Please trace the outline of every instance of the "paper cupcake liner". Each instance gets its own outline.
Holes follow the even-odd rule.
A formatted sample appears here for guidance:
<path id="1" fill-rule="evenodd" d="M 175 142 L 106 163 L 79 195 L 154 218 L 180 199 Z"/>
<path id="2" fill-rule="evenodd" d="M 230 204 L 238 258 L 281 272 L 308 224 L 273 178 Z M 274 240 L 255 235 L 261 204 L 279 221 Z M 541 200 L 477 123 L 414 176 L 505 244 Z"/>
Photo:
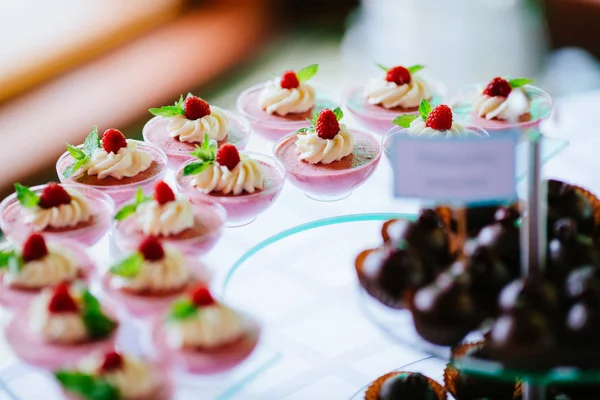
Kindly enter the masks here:
<path id="1" fill-rule="evenodd" d="M 365 400 L 378 400 L 378 396 L 382 386 L 384 382 L 388 379 L 401 374 L 411 374 L 415 372 L 403 371 L 395 371 L 386 374 L 380 377 L 372 383 L 368 388 L 365 394 Z M 426 376 L 430 385 L 436 394 L 438 398 L 437 400 L 444 400 L 447 398 L 446 391 L 443 386 L 434 380 Z"/>
<path id="2" fill-rule="evenodd" d="M 600 225 L 600 199 L 595 194 L 588 190 L 582 187 L 576 185 L 572 185 L 574 189 L 583 195 L 590 203 L 592 207 L 595 221 L 596 225 Z"/>

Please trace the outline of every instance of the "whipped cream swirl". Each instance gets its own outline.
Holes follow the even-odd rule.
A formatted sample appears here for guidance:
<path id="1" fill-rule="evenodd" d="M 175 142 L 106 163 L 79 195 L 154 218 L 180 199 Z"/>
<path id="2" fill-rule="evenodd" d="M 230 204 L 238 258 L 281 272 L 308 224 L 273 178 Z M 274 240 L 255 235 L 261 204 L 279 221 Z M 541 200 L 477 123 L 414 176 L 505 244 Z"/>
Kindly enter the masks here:
<path id="1" fill-rule="evenodd" d="M 332 139 L 321 139 L 314 130 L 310 130 L 304 134 L 299 134 L 295 143 L 296 147 L 295 151 L 301 161 L 305 161 L 312 164 L 322 163 L 323 164 L 329 164 L 335 161 L 339 161 L 344 157 L 353 153 L 355 141 L 353 135 L 344 124 L 340 124 L 340 130 L 336 136 Z"/>
<path id="2" fill-rule="evenodd" d="M 5 282 L 11 286 L 32 290 L 35 290 L 56 285 L 61 282 L 66 281 L 70 282 L 78 278 L 79 274 L 79 269 L 77 264 L 64 249 L 56 247 L 52 247 L 46 256 L 40 259 L 27 262 L 23 266 L 20 271 L 16 272 L 8 270 L 4 278 Z"/>
<path id="3" fill-rule="evenodd" d="M 474 99 L 473 104 L 474 110 L 479 116 L 488 120 L 496 119 L 510 121 L 518 121 L 521 116 L 527 114 L 530 108 L 530 100 L 521 88 L 517 88 L 512 90 L 508 97 L 500 96 L 491 96 L 481 93 Z"/>
<path id="4" fill-rule="evenodd" d="M 110 176 L 117 179 L 121 179 L 125 177 L 132 177 L 149 168 L 153 161 L 152 155 L 137 149 L 136 141 L 128 140 L 126 147 L 120 149 L 116 154 L 112 152 L 108 153 L 102 148 L 97 149 L 84 167 L 88 175 L 98 175 L 98 178 L 103 179 Z"/>
<path id="5" fill-rule="evenodd" d="M 221 166 L 217 162 L 194 177 L 192 181 L 192 185 L 204 193 L 219 192 L 226 194 L 238 195 L 244 192 L 253 193 L 264 188 L 265 176 L 264 172 L 260 163 L 244 153 L 240 153 L 240 161 L 233 170 L 229 170 L 226 166 Z"/>
<path id="6" fill-rule="evenodd" d="M 48 311 L 48 305 L 52 296 L 52 290 L 47 288 L 32 304 L 29 325 L 31 330 L 47 342 L 59 344 L 75 344 L 84 342 L 90 339 L 81 314 L 78 312 L 70 312 L 52 313 Z M 71 288 L 71 294 L 76 302 L 78 298 Z"/>
<path id="7" fill-rule="evenodd" d="M 155 200 L 141 204 L 136 211 L 135 215 L 138 228 L 144 235 L 161 236 L 166 236 L 175 235 L 186 229 L 191 228 L 194 224 L 194 215 L 191 203 L 186 199 L 181 197 L 161 205 Z"/>
<path id="8" fill-rule="evenodd" d="M 454 120 L 450 129 L 442 131 L 431 128 L 426 126 L 426 122 L 420 117 L 412 121 L 408 130 L 409 135 L 426 137 L 439 138 L 464 137 L 469 136 L 481 136 L 476 132 L 465 128 Z"/>
<path id="9" fill-rule="evenodd" d="M 301 113 L 309 111 L 315 106 L 316 96 L 314 88 L 307 84 L 301 82 L 297 88 L 289 89 L 282 88 L 280 84 L 281 78 L 277 78 L 267 82 L 265 87 L 260 95 L 259 100 L 260 107 L 269 114 L 277 114 L 281 116 L 294 113 Z"/>
<path id="10" fill-rule="evenodd" d="M 145 260 L 142 265 L 138 274 L 131 278 L 126 278 L 114 275 L 112 278 L 113 285 L 118 288 L 122 288 L 137 292 L 167 292 L 180 290 L 188 284 L 192 276 L 187 267 L 185 258 L 175 249 L 171 247 L 165 246 L 165 255 L 161 260 L 153 261 Z"/>
<path id="11" fill-rule="evenodd" d="M 243 337 L 246 332 L 246 324 L 243 317 L 233 310 L 221 304 L 213 304 L 213 305 L 202 307 L 193 316 L 180 320 L 168 321 L 166 326 L 167 340 L 170 345 L 175 348 L 214 348 L 229 344 Z"/>
<path id="12" fill-rule="evenodd" d="M 431 97 L 431 90 L 430 86 L 426 80 L 419 76 L 412 76 L 411 82 L 405 84 L 399 85 L 393 82 L 389 82 L 384 78 L 374 79 L 368 82 L 365 88 L 365 95 L 369 104 L 382 106 L 389 109 L 397 107 L 408 108 L 414 108 L 419 106 L 422 100 L 429 100 Z"/>
<path id="13" fill-rule="evenodd" d="M 92 216 L 90 206 L 85 197 L 75 190 L 67 189 L 67 191 L 71 197 L 71 202 L 68 204 L 62 204 L 56 207 L 46 208 L 42 208 L 38 206 L 31 208 L 23 208 L 22 212 L 24 216 L 25 223 L 32 225 L 35 230 L 40 231 L 49 228 L 60 228 L 73 227 L 81 223 L 89 221 Z"/>
<path id="14" fill-rule="evenodd" d="M 177 138 L 183 142 L 202 143 L 206 133 L 212 140 L 221 141 L 227 137 L 229 129 L 229 121 L 226 115 L 222 109 L 214 106 L 210 106 L 211 114 L 195 120 L 186 119 L 185 115 L 179 115 L 168 117 L 169 121 L 168 129 L 170 137 Z"/>

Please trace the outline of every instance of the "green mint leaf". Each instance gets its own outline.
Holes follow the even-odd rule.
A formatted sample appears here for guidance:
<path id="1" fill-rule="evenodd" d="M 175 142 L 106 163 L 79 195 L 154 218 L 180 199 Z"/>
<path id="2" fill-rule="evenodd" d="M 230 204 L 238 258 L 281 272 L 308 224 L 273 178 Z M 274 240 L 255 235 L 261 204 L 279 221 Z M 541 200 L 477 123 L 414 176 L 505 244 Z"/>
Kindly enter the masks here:
<path id="1" fill-rule="evenodd" d="M 337 121 L 340 121 L 343 117 L 344 116 L 343 112 L 340 107 L 336 107 L 333 111 L 334 115 L 335 114 Z"/>
<path id="2" fill-rule="evenodd" d="M 184 167 L 183 174 L 183 176 L 187 176 L 200 174 L 202 172 L 207 169 L 207 168 L 213 164 L 213 162 L 209 162 L 199 161 L 200 162 L 195 162 L 188 164 Z"/>
<path id="3" fill-rule="evenodd" d="M 313 64 L 301 69 L 297 72 L 297 77 L 300 82 L 305 82 L 311 78 L 317 73 L 319 65 L 317 64 Z"/>
<path id="4" fill-rule="evenodd" d="M 396 125 L 397 125 L 404 128 L 409 128 L 411 123 L 416 119 L 420 117 L 419 116 L 412 114 L 405 114 L 395 118 L 392 122 Z"/>
<path id="5" fill-rule="evenodd" d="M 14 253 L 12 257 L 9 257 L 8 262 L 8 266 L 7 264 L 8 271 L 15 275 L 19 274 L 22 269 L 24 262 L 21 255 Z"/>
<path id="6" fill-rule="evenodd" d="M 423 120 L 427 120 L 428 115 L 431 113 L 432 108 L 429 102 L 425 99 L 423 99 L 420 104 L 419 109 L 419 113 L 420 115 Z"/>
<path id="7" fill-rule="evenodd" d="M 132 278 L 138 275 L 140 271 L 144 261 L 143 257 L 140 253 L 136 253 L 122 260 L 117 264 L 110 268 L 110 272 L 115 275 L 127 278 Z"/>
<path id="8" fill-rule="evenodd" d="M 0 252 L 0 269 L 9 267 L 10 261 L 12 257 L 13 259 L 16 255 L 14 250 L 10 250 L 12 251 L 4 251 Z"/>
<path id="9" fill-rule="evenodd" d="M 120 221 L 124 220 L 136 212 L 138 205 L 136 204 L 130 204 L 123 206 L 116 214 L 114 218 L 115 220 Z"/>
<path id="10" fill-rule="evenodd" d="M 533 79 L 523 78 L 514 78 L 516 79 L 511 79 L 510 78 L 509 83 L 512 88 L 518 88 L 528 84 L 532 84 L 534 81 Z"/>
<path id="11" fill-rule="evenodd" d="M 87 163 L 89 159 L 88 157 L 83 158 L 85 159 L 78 160 L 73 164 L 65 169 L 63 172 L 63 176 L 66 178 L 70 178 L 73 174 Z"/>
<path id="12" fill-rule="evenodd" d="M 88 334 L 94 339 L 102 338 L 106 338 L 117 326 L 116 322 L 111 319 L 104 314 L 98 301 L 88 290 L 84 290 L 82 296 L 82 318 Z"/>
<path id="13" fill-rule="evenodd" d="M 196 145 L 195 150 L 190 153 L 193 157 L 198 158 L 201 162 L 210 163 L 214 162 L 216 159 L 217 146 L 217 142 L 213 140 L 206 134 L 205 134 L 204 138 L 200 146 Z"/>
<path id="14" fill-rule="evenodd" d="M 417 64 L 409 67 L 407 69 L 411 75 L 414 74 L 419 71 L 425 68 L 425 67 L 426 66 Z"/>
<path id="15" fill-rule="evenodd" d="M 98 134 L 98 129 L 95 125 L 92 130 L 88 135 L 84 141 L 83 147 L 83 151 L 85 155 L 91 158 L 93 154 L 97 149 L 101 148 L 101 141 Z"/>
<path id="16" fill-rule="evenodd" d="M 84 151 L 80 149 L 69 144 L 67 144 L 67 149 L 71 156 L 76 160 L 81 160 L 87 157 L 87 156 Z"/>
<path id="17" fill-rule="evenodd" d="M 173 104 L 178 107 L 182 110 L 184 110 L 183 104 L 184 100 L 183 95 L 180 95 L 180 98 Z M 188 96 L 187 94 L 186 98 L 190 96 L 192 94 L 188 92 Z"/>
<path id="18" fill-rule="evenodd" d="M 381 69 L 386 72 L 390 69 L 386 67 L 381 64 L 377 63 L 376 65 Z"/>
<path id="19" fill-rule="evenodd" d="M 179 320 L 188 318 L 192 316 L 196 313 L 197 309 L 193 303 L 187 299 L 180 299 L 175 302 L 171 307 L 169 315 L 169 319 Z"/>
<path id="20" fill-rule="evenodd" d="M 308 132 L 311 129 L 307 127 L 302 127 L 304 128 L 301 128 L 295 131 L 294 134 L 299 134 Z"/>
<path id="21" fill-rule="evenodd" d="M 56 378 L 67 392 L 75 394 L 85 400 L 117 400 L 121 399 L 121 395 L 117 389 L 111 385 L 103 378 L 75 371 L 58 371 L 54 374 Z"/>
<path id="22" fill-rule="evenodd" d="M 26 208 L 31 208 L 37 206 L 40 200 L 39 196 L 29 188 L 18 183 L 14 184 L 18 202 L 20 203 L 20 205 Z"/>
<path id="23" fill-rule="evenodd" d="M 182 115 L 184 114 L 184 110 L 179 105 L 175 105 L 173 106 L 165 106 L 158 108 L 150 108 L 149 111 L 152 115 L 166 117 L 170 117 L 178 115 Z"/>
<path id="24" fill-rule="evenodd" d="M 144 194 L 143 189 L 139 187 L 136 192 L 134 198 L 134 204 L 139 205 L 141 204 L 152 200 L 152 196 L 148 195 L 148 196 Z"/>

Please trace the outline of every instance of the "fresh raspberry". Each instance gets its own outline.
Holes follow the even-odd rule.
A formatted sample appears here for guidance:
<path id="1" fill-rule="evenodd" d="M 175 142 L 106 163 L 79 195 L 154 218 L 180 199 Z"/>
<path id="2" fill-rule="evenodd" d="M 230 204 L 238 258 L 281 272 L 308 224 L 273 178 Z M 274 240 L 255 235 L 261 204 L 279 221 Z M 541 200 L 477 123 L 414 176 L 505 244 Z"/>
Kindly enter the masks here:
<path id="1" fill-rule="evenodd" d="M 23 261 L 28 262 L 40 259 L 46 256 L 48 253 L 47 247 L 43 236 L 38 233 L 32 233 L 25 242 L 22 249 L 22 255 Z"/>
<path id="2" fill-rule="evenodd" d="M 316 125 L 315 129 L 318 136 L 323 139 L 333 139 L 338 133 L 340 129 L 340 126 L 336 116 L 332 110 L 326 108 L 321 111 L 318 116 Z"/>
<path id="3" fill-rule="evenodd" d="M 69 289 L 69 284 L 65 282 L 62 282 L 55 287 L 52 296 L 48 305 L 48 311 L 52 313 L 73 312 L 77 312 L 78 308 L 77 304 L 70 294 Z"/>
<path id="4" fill-rule="evenodd" d="M 410 73 L 405 67 L 399 66 L 391 68 L 387 71 L 386 76 L 386 80 L 389 82 L 393 82 L 399 85 L 410 83 L 411 79 Z"/>
<path id="5" fill-rule="evenodd" d="M 38 204 L 41 208 L 47 209 L 50 208 L 57 207 L 64 204 L 69 204 L 71 201 L 71 197 L 67 191 L 63 187 L 57 183 L 51 182 L 44 188 L 40 196 L 40 200 Z"/>
<path id="6" fill-rule="evenodd" d="M 443 131 L 451 129 L 452 125 L 453 117 L 451 109 L 446 105 L 439 105 L 433 109 L 427 118 L 426 122 L 426 126 L 436 130 Z"/>
<path id="7" fill-rule="evenodd" d="M 226 166 L 229 170 L 233 170 L 237 166 L 240 161 L 239 153 L 237 149 L 234 145 L 228 143 L 224 143 L 218 150 L 216 157 L 216 161 L 221 165 Z"/>
<path id="8" fill-rule="evenodd" d="M 104 132 L 102 139 L 102 145 L 104 149 L 107 153 L 111 152 L 116 154 L 121 148 L 127 147 L 127 141 L 125 137 L 119 130 L 115 129 L 109 129 Z"/>
<path id="9" fill-rule="evenodd" d="M 154 198 L 158 203 L 162 205 L 175 200 L 175 195 L 170 186 L 163 181 L 159 181 L 155 187 L 154 194 Z"/>
<path id="10" fill-rule="evenodd" d="M 285 89 L 291 89 L 296 88 L 298 87 L 300 83 L 297 76 L 296 72 L 295 72 L 291 70 L 284 72 L 281 78 L 280 82 L 280 86 Z"/>
<path id="11" fill-rule="evenodd" d="M 184 108 L 185 117 L 191 120 L 195 120 L 211 114 L 210 105 L 204 100 L 198 97 L 194 96 L 190 96 L 185 99 L 183 104 Z"/>
<path id="12" fill-rule="evenodd" d="M 496 77 L 491 81 L 489 83 L 483 92 L 483 94 L 493 97 L 499 96 L 506 97 L 511 93 L 512 89 L 508 81 L 500 77 Z"/>
<path id="13" fill-rule="evenodd" d="M 112 351 L 105 354 L 103 362 L 99 368 L 99 372 L 102 373 L 110 372 L 112 371 L 121 369 L 123 365 L 123 358 L 120 354 L 115 351 Z"/>
<path id="14" fill-rule="evenodd" d="M 142 254 L 145 260 L 152 261 L 157 261 L 163 259 L 165 254 L 161 243 L 156 237 L 152 236 L 148 236 L 140 243 L 138 249 Z"/>
<path id="15" fill-rule="evenodd" d="M 208 289 L 204 286 L 197 286 L 190 292 L 189 296 L 193 304 L 198 307 L 208 306 L 216 303 Z"/>

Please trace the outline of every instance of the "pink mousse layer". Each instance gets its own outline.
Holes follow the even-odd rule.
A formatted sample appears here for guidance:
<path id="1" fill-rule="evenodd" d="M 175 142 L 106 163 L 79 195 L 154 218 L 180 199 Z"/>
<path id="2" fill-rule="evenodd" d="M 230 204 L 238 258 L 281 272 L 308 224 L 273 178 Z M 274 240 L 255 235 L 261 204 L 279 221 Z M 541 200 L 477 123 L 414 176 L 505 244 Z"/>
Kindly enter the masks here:
<path id="1" fill-rule="evenodd" d="M 279 195 L 283 186 L 284 175 L 275 167 L 265 162 L 259 161 L 265 174 L 265 184 L 264 189 L 251 193 L 244 192 L 238 195 L 228 194 L 224 194 L 221 192 L 213 192 L 206 194 L 192 186 L 192 181 L 195 176 L 182 176 L 183 170 L 178 171 L 177 178 L 177 182 L 180 189 L 191 196 L 202 197 L 207 197 L 223 206 L 227 212 L 227 220 L 232 222 L 241 221 L 253 218 L 267 209 Z"/>
<path id="2" fill-rule="evenodd" d="M 369 134 L 360 131 L 350 130 L 355 138 L 355 146 L 352 154 L 330 164 L 312 164 L 299 160 L 298 156 L 295 151 L 296 136 L 291 136 L 278 143 L 274 151 L 276 157 L 284 166 L 291 182 L 304 191 L 318 195 L 333 196 L 347 192 L 361 185 L 373 173 L 379 162 L 381 154 L 381 148 L 376 138 Z"/>
<path id="3" fill-rule="evenodd" d="M 14 352 L 22 361 L 45 369 L 56 370 L 62 367 L 71 366 L 75 364 L 93 352 L 108 352 L 114 349 L 118 329 L 114 332 L 106 339 L 71 345 L 62 345 L 47 343 L 40 337 L 31 332 L 29 325 L 31 315 L 29 307 L 16 312 L 12 319 L 6 327 L 4 333 L 7 342 Z"/>
<path id="4" fill-rule="evenodd" d="M 194 225 L 190 228 L 186 229 L 178 234 L 164 237 L 160 235 L 159 239 L 174 246 L 183 253 L 193 256 L 205 253 L 212 249 L 222 235 L 224 222 L 226 217 L 224 212 L 220 212 L 221 208 L 217 205 L 218 209 L 213 205 L 190 199 L 193 205 L 194 211 Z M 145 236 L 138 228 L 135 215 L 121 221 L 117 222 L 113 229 L 113 238 L 118 248 L 124 252 L 128 252 L 135 251 L 141 241 Z"/>
<path id="5" fill-rule="evenodd" d="M 29 305 L 32 299 L 40 293 L 42 289 L 34 290 L 28 290 L 22 289 L 8 285 L 5 280 L 5 274 L 0 272 L 0 304 L 10 308 L 20 308 Z M 62 243 L 62 246 L 66 247 L 75 260 L 80 271 L 80 276 L 77 278 L 89 284 L 94 273 L 94 265 L 87 255 L 84 248 L 80 245 L 76 243 L 71 242 L 69 243 Z"/>
<path id="6" fill-rule="evenodd" d="M 477 113 L 473 112 L 471 115 L 470 125 L 481 127 L 486 130 L 491 134 L 492 134 L 498 131 L 504 131 L 512 129 L 516 129 L 521 130 L 523 129 L 534 128 L 540 125 L 541 120 L 533 120 L 522 117 L 521 121 L 514 123 L 502 120 L 494 119 L 490 120 L 480 117 Z"/>
<path id="7" fill-rule="evenodd" d="M 169 168 L 175 169 L 183 163 L 191 158 L 189 153 L 193 151 L 198 143 L 183 142 L 171 137 L 168 130 L 169 119 L 161 117 L 154 117 L 143 127 L 143 135 L 145 140 L 152 143 L 163 150 L 167 155 Z M 229 119 L 230 129 L 228 134 L 225 140 L 218 142 L 218 146 L 225 143 L 230 143 L 236 146 L 240 150 L 245 149 L 249 139 L 249 127 L 241 121 L 241 117 L 238 117 L 231 113 L 226 112 Z"/>
<path id="8" fill-rule="evenodd" d="M 234 368 L 250 356 L 256 347 L 260 337 L 260 327 L 254 320 L 250 324 L 249 329 L 245 336 L 230 344 L 215 349 L 199 350 L 191 350 L 174 349 L 167 343 L 163 326 L 164 318 L 157 318 L 151 323 L 152 341 L 155 350 L 160 358 L 167 361 L 174 367 L 193 374 L 213 374 L 222 372 Z"/>

